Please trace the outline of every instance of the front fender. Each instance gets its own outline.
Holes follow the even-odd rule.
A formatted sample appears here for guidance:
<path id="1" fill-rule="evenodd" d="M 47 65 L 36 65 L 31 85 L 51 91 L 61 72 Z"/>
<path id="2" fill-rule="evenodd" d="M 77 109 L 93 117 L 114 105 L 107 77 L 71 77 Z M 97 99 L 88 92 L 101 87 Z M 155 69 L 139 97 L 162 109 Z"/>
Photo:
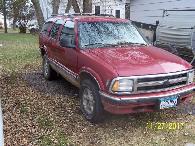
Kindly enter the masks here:
<path id="1" fill-rule="evenodd" d="M 85 67 L 81 68 L 81 69 L 79 73 L 79 75 L 82 73 L 87 73 L 91 75 L 94 79 L 94 81 L 95 79 L 98 85 L 100 90 L 105 90 L 105 86 L 104 83 L 98 73 L 92 69 L 88 67 Z"/>

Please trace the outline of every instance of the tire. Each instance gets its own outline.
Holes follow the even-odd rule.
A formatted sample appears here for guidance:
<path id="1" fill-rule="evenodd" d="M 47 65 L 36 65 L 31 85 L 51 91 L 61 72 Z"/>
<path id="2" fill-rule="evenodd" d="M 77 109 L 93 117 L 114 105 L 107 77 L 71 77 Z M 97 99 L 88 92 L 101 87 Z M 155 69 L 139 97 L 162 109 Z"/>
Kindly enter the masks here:
<path id="1" fill-rule="evenodd" d="M 57 74 L 56 71 L 54 71 L 51 67 L 49 63 L 49 61 L 46 55 L 44 55 L 43 58 L 43 62 L 42 66 L 43 70 L 42 68 L 43 72 L 43 75 L 45 79 L 50 81 L 56 79 L 57 78 Z"/>
<path id="2" fill-rule="evenodd" d="M 103 121 L 104 117 L 104 113 L 103 106 L 101 102 L 99 91 L 97 85 L 92 81 L 88 79 L 81 81 L 81 86 L 79 94 L 80 100 L 80 107 L 83 114 L 85 118 L 89 121 L 93 123 L 97 123 Z"/>

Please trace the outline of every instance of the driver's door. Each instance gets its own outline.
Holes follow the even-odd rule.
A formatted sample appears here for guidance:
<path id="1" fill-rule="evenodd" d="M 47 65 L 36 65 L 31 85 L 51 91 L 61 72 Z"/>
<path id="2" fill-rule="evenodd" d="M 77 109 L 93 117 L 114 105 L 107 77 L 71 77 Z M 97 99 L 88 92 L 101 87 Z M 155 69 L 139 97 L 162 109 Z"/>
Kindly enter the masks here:
<path id="1" fill-rule="evenodd" d="M 75 73 L 77 72 L 77 62 L 78 58 L 77 51 L 75 48 L 66 46 L 67 45 L 63 45 L 62 47 L 61 45 L 59 51 L 61 51 L 61 64 L 67 68 Z M 73 21 L 68 20 L 63 27 L 61 32 L 60 35 L 59 39 L 60 41 L 65 40 L 69 41 L 70 40 L 73 38 L 75 38 L 74 23 Z"/>

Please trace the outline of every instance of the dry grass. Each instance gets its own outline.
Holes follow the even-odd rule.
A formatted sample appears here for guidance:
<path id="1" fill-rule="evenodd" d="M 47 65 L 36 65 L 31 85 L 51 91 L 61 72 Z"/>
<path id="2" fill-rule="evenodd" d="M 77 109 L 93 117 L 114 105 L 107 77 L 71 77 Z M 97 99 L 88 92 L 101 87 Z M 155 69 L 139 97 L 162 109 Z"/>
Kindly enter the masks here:
<path id="1" fill-rule="evenodd" d="M 41 71 L 41 59 L 39 55 L 37 36 L 16 34 L 9 34 L 5 35 L 0 33 L 0 44 L 2 43 L 4 47 L 0 47 L 0 63 L 2 74 L 0 85 L 0 91 L 3 105 L 4 123 L 5 145 L 28 145 L 53 146 L 76 145 L 160 145 L 177 145 L 182 146 L 188 143 L 195 143 L 195 101 L 188 106 L 184 105 L 176 110 L 169 110 L 153 113 L 143 113 L 131 115 L 118 116 L 107 114 L 107 117 L 104 123 L 93 125 L 85 120 L 82 115 L 79 108 L 78 89 L 62 79 L 50 82 L 44 80 Z M 147 128 L 147 122 L 172 122 L 185 123 L 185 126 L 179 130 L 156 130 Z"/>

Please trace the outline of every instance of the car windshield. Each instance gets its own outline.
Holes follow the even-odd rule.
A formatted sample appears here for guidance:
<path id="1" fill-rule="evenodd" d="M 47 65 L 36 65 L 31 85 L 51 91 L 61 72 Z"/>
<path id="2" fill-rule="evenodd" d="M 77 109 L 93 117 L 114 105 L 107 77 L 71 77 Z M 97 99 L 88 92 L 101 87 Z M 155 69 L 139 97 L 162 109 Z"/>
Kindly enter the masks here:
<path id="1" fill-rule="evenodd" d="M 138 31 L 131 23 L 125 22 L 80 22 L 79 25 L 79 44 L 82 49 L 87 48 L 93 48 L 106 47 L 124 45 L 147 45 L 147 43 L 143 38 Z"/>

